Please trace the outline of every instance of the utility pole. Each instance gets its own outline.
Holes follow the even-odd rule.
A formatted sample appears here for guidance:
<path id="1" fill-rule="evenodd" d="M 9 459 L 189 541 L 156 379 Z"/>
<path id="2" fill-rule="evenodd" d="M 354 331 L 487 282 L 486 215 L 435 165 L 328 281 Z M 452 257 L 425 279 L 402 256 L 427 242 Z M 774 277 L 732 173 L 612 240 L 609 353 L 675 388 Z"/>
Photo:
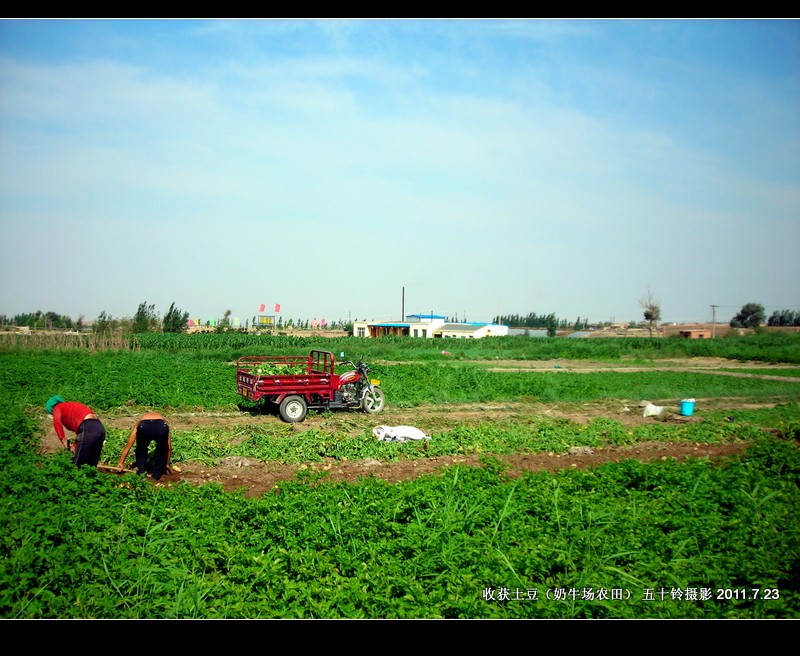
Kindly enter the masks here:
<path id="1" fill-rule="evenodd" d="M 719 306 L 711 304 L 712 312 L 712 339 L 715 338 L 716 330 L 716 321 L 715 317 L 716 309 Z"/>

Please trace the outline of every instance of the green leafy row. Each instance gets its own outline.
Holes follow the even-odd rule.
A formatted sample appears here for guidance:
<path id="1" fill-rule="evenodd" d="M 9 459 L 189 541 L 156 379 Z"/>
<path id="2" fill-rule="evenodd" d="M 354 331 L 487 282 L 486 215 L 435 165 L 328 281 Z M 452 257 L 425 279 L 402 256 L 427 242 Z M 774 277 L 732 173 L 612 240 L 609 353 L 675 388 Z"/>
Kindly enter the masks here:
<path id="1" fill-rule="evenodd" d="M 56 394 L 68 399 L 80 399 L 99 411 L 105 412 L 120 408 L 152 407 L 164 410 L 197 408 L 212 410 L 256 407 L 236 393 L 235 363 L 181 353 L 149 352 L 104 352 L 95 354 L 59 351 L 54 353 L 34 352 L 0 354 L 0 385 L 21 404 L 41 407 L 49 396 Z M 374 365 L 371 374 L 380 379 L 390 404 L 396 407 L 411 407 L 424 404 L 459 404 L 526 398 L 549 402 L 573 402 L 605 399 L 667 401 L 677 403 L 681 398 L 746 397 L 752 399 L 796 400 L 800 395 L 800 383 L 790 379 L 784 381 L 719 376 L 712 373 L 674 372 L 581 373 L 563 372 L 498 372 L 470 364 L 393 364 Z"/>
<path id="2" fill-rule="evenodd" d="M 196 461 L 212 467 L 223 459 L 234 456 L 258 461 L 291 464 L 322 462 L 330 460 L 345 461 L 378 460 L 382 462 L 402 461 L 449 456 L 490 454 L 494 455 L 531 454 L 543 452 L 565 453 L 573 447 L 598 448 L 660 441 L 699 444 L 718 444 L 753 441 L 762 438 L 765 430 L 773 431 L 785 439 L 792 439 L 800 426 L 800 405 L 788 404 L 767 409 L 741 411 L 734 416 L 728 413 L 709 413 L 702 421 L 679 424 L 659 422 L 627 426 L 614 419 L 599 417 L 585 424 L 538 415 L 519 414 L 512 419 L 488 422 L 460 420 L 449 426 L 430 427 L 423 425 L 431 440 L 390 443 L 379 442 L 371 432 L 375 420 L 360 417 L 346 422 L 334 417 L 320 426 L 301 430 L 276 420 L 270 424 L 253 424 L 246 421 L 173 430 L 173 463 Z M 114 463 L 128 437 L 128 429 L 109 427 L 103 458 Z"/>
<path id="3" fill-rule="evenodd" d="M 268 355 L 303 354 L 312 349 L 328 350 L 337 355 L 344 351 L 351 360 L 363 354 L 369 361 L 386 360 L 397 361 L 442 360 L 442 350 L 449 353 L 448 360 L 548 360 L 552 359 L 617 361 L 634 359 L 644 361 L 671 358 L 711 357 L 772 363 L 800 363 L 800 333 L 767 333 L 711 339 L 659 338 L 628 337 L 624 338 L 580 339 L 515 336 L 491 337 L 475 340 L 453 339 L 421 339 L 388 336 L 377 339 L 352 337 L 303 337 L 238 333 L 208 333 L 188 334 L 166 333 L 141 333 L 129 337 L 122 348 L 126 350 L 151 350 L 165 352 L 194 354 L 198 357 L 214 356 L 224 360 L 232 360 L 245 355 Z M 57 336 L 32 335 L 30 345 L 20 336 L 0 340 L 0 351 L 18 351 L 32 348 L 46 350 L 48 341 L 54 341 L 53 349 L 67 348 Z M 98 348 L 89 337 L 67 336 L 76 350 Z M 117 339 L 105 347 L 114 350 Z"/>
<path id="4" fill-rule="evenodd" d="M 179 351 L 214 351 L 242 355 L 251 355 L 303 353 L 313 348 L 331 351 L 337 354 L 343 350 L 350 356 L 364 355 L 370 360 L 441 359 L 441 351 L 448 351 L 453 359 L 522 359 L 545 360 L 562 358 L 574 360 L 615 360 L 634 357 L 644 360 L 671 357 L 711 357 L 768 362 L 800 363 L 800 333 L 770 333 L 702 340 L 679 338 L 629 338 L 601 339 L 533 338 L 524 336 L 492 337 L 476 340 L 446 339 L 418 339 L 388 336 L 377 339 L 351 337 L 339 338 L 233 334 L 168 334 L 146 333 L 135 336 L 137 348 Z"/>

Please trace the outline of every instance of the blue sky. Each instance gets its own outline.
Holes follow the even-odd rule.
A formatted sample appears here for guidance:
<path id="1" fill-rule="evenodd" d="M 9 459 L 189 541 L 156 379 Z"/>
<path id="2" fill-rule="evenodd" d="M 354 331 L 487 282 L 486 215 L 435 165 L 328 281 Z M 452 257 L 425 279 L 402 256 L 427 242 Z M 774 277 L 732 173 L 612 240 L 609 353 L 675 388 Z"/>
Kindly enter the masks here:
<path id="1" fill-rule="evenodd" d="M 568 320 L 642 321 L 641 301 L 648 293 L 660 303 L 664 321 L 695 321 L 728 320 L 746 303 L 757 302 L 772 310 L 800 309 L 800 26 L 795 20 L 440 20 L 119 20 L 1 20 L 0 25 L 0 315 L 47 310 L 90 321 L 103 312 L 116 318 L 132 316 L 143 301 L 163 316 L 172 302 L 203 322 L 229 310 L 243 321 L 279 302 L 284 319 L 399 319 L 401 314 L 430 312 L 481 322 L 500 314 L 552 314 Z"/>

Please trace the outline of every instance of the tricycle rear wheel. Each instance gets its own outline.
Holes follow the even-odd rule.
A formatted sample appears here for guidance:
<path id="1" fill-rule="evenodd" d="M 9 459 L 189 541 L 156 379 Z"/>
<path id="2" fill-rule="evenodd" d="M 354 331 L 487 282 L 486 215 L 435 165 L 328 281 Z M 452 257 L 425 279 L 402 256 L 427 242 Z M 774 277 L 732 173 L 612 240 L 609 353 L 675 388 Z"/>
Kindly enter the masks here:
<path id="1" fill-rule="evenodd" d="M 301 396 L 294 395 L 286 397 L 280 404 L 279 409 L 279 414 L 282 420 L 289 423 L 294 423 L 303 421 L 307 414 L 307 405 L 305 400 Z"/>

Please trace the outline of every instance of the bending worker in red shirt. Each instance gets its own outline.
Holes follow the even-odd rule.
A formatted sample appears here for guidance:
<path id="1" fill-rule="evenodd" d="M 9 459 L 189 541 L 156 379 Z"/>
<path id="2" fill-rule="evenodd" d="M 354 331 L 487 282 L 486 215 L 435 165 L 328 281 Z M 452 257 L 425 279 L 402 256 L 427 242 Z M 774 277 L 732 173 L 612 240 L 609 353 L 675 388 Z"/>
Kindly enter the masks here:
<path id="1" fill-rule="evenodd" d="M 46 403 L 45 408 L 48 414 L 52 415 L 54 429 L 64 446 L 74 453 L 73 462 L 77 467 L 86 464 L 97 467 L 99 461 L 106 434 L 104 426 L 91 408 L 79 402 L 68 402 L 59 396 L 54 394 Z M 66 429 L 76 434 L 76 440 L 69 444 L 65 434 Z"/>
<path id="2" fill-rule="evenodd" d="M 131 431 L 128 441 L 123 449 L 117 468 L 122 471 L 126 457 L 135 441 L 135 456 L 138 475 L 146 475 L 149 470 L 153 479 L 157 481 L 166 473 L 170 473 L 169 463 L 171 455 L 171 443 L 170 428 L 164 416 L 155 412 L 147 412 L 141 416 Z M 152 460 L 152 467 L 148 467 L 148 453 L 151 442 L 155 442 L 155 447 Z"/>

